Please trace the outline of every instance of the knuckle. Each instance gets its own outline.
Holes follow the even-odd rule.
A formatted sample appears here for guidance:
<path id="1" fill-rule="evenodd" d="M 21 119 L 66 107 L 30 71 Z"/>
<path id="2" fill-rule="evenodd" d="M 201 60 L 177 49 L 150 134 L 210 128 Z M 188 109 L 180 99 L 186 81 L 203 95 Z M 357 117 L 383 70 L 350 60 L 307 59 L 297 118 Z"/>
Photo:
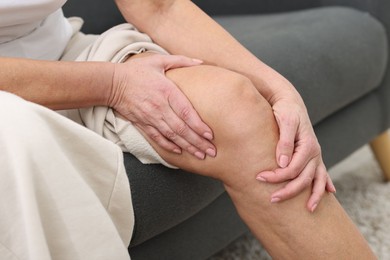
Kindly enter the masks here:
<path id="1" fill-rule="evenodd" d="M 170 130 L 166 130 L 164 134 L 164 136 L 171 140 L 175 139 L 176 137 L 176 133 L 174 131 Z"/>
<path id="2" fill-rule="evenodd" d="M 294 148 L 294 142 L 289 140 L 280 140 L 280 145 L 285 148 L 291 149 Z"/>
<path id="3" fill-rule="evenodd" d="M 188 126 L 186 124 L 182 123 L 183 124 L 179 124 L 175 127 L 175 131 L 178 135 L 183 136 L 187 134 L 188 130 Z"/>
<path id="4" fill-rule="evenodd" d="M 156 133 L 150 133 L 149 135 L 151 139 L 155 141 L 156 141 L 159 145 L 161 141 L 161 137 L 160 134 Z"/>
<path id="5" fill-rule="evenodd" d="M 289 189 L 285 189 L 284 192 L 284 196 L 282 196 L 286 198 L 290 198 L 292 197 L 296 194 L 296 190 L 291 188 Z"/>
<path id="6" fill-rule="evenodd" d="M 313 178 L 311 177 L 305 177 L 304 179 L 303 177 L 302 183 L 303 187 L 306 187 L 312 184 L 313 180 Z"/>
<path id="7" fill-rule="evenodd" d="M 329 177 L 327 173 L 324 173 L 323 175 L 322 173 L 321 180 L 325 185 L 328 181 Z"/>
<path id="8" fill-rule="evenodd" d="M 321 148 L 316 138 L 314 137 L 309 137 L 307 140 L 307 142 L 308 150 L 314 152 L 312 153 L 319 154 L 321 152 Z"/>
<path id="9" fill-rule="evenodd" d="M 191 109 L 189 107 L 185 107 L 181 109 L 179 113 L 179 116 L 182 120 L 187 121 L 189 120 L 190 116 Z"/>
<path id="10" fill-rule="evenodd" d="M 287 172 L 286 176 L 287 176 L 291 179 L 293 179 L 297 177 L 297 175 L 298 177 L 300 173 L 297 167 L 298 166 L 294 166 L 290 169 L 291 170 Z"/>
<path id="11" fill-rule="evenodd" d="M 294 116 L 294 114 L 282 114 L 280 117 L 280 119 L 283 123 L 284 124 L 288 126 L 294 126 L 298 124 L 299 123 L 299 119 L 298 116 Z"/>
<path id="12" fill-rule="evenodd" d="M 287 179 L 295 179 L 298 175 L 297 171 L 294 170 L 289 172 L 285 175 L 289 178 Z"/>
<path id="13" fill-rule="evenodd" d="M 162 107 L 161 103 L 159 102 L 151 102 L 149 103 L 150 107 L 147 111 L 147 112 L 152 111 L 160 111 Z"/>

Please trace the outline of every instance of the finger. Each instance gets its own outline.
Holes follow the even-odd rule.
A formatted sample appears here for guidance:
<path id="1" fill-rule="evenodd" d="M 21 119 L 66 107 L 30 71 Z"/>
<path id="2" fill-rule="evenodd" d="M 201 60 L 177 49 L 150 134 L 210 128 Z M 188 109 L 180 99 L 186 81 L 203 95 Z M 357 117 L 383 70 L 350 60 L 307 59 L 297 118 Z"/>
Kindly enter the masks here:
<path id="1" fill-rule="evenodd" d="M 181 148 L 182 149 L 193 155 L 199 159 L 203 160 L 205 157 L 205 153 L 200 150 L 196 147 L 190 143 L 184 138 L 179 135 L 175 130 L 170 127 L 166 121 L 170 121 L 171 120 L 166 120 L 165 116 L 161 121 L 157 122 L 153 122 L 153 126 L 155 126 L 156 131 L 157 131 L 162 134 L 162 135 L 167 141 L 175 144 Z M 183 122 L 181 123 L 185 126 Z M 183 131 L 185 130 L 180 130 Z"/>
<path id="2" fill-rule="evenodd" d="M 277 202 L 289 199 L 296 196 L 296 195 L 300 193 L 306 188 L 310 185 L 311 185 L 315 174 L 316 168 L 316 163 L 313 159 L 301 173 L 298 177 L 294 179 L 289 182 L 282 188 L 274 192 L 271 196 L 271 202 Z"/>
<path id="3" fill-rule="evenodd" d="M 171 93 L 172 94 L 168 97 L 168 101 L 171 107 L 181 120 L 182 120 L 194 131 L 199 135 L 211 141 L 213 137 L 213 133 L 211 129 L 208 125 L 204 123 L 186 96 L 179 90 Z"/>
<path id="4" fill-rule="evenodd" d="M 169 104 L 181 120 L 183 120 L 194 131 L 199 135 L 209 140 L 213 140 L 213 133 L 210 127 L 202 121 L 200 117 L 188 99 L 172 81 L 173 85 L 171 89 L 178 91 L 172 91 L 168 97 Z M 162 55 L 163 57 L 164 66 L 166 70 L 179 67 L 188 66 L 198 65 L 202 63 L 202 61 L 196 59 L 192 59 L 184 56 L 178 55 Z"/>
<path id="5" fill-rule="evenodd" d="M 329 175 L 329 173 L 327 177 L 326 190 L 331 193 L 336 193 L 336 189 L 332 180 Z"/>
<path id="6" fill-rule="evenodd" d="M 164 119 L 166 122 L 168 127 L 170 127 L 165 130 L 167 131 L 165 135 L 168 139 L 172 141 L 178 145 L 182 148 L 195 155 L 200 159 L 202 153 L 203 158 L 205 153 L 214 158 L 216 154 L 216 150 L 213 144 L 212 144 L 206 139 L 200 136 L 196 133 L 182 120 L 173 112 L 169 112 L 168 114 L 164 114 Z"/>
<path id="7" fill-rule="evenodd" d="M 300 173 L 300 171 L 292 169 L 292 167 L 288 168 L 280 168 L 276 169 L 273 171 L 264 171 L 260 173 L 256 176 L 256 179 L 260 181 L 272 183 L 280 183 L 288 181 L 293 179 L 297 177 Z"/>
<path id="8" fill-rule="evenodd" d="M 273 183 L 279 183 L 294 179 L 307 167 L 308 161 L 312 158 L 309 153 L 309 150 L 302 147 L 298 147 L 296 152 L 293 157 L 293 158 L 288 167 L 284 168 L 279 168 L 273 171 L 265 171 L 258 174 L 256 178 L 261 181 Z"/>
<path id="9" fill-rule="evenodd" d="M 167 151 L 169 152 L 173 152 L 177 154 L 181 154 L 182 153 L 181 148 L 163 136 L 158 130 L 151 126 L 142 125 L 140 124 L 134 123 L 135 126 L 140 129 L 155 142 L 161 147 Z"/>
<path id="10" fill-rule="evenodd" d="M 314 212 L 318 205 L 325 192 L 325 188 L 327 184 L 328 174 L 324 166 L 320 165 L 317 169 L 317 171 L 315 175 L 312 189 L 312 193 L 308 201 L 307 206 L 307 207 L 310 212 Z"/>
<path id="11" fill-rule="evenodd" d="M 276 156 L 278 164 L 282 169 L 288 166 L 291 160 L 294 151 L 295 145 L 295 140 L 298 128 L 299 120 L 294 117 L 290 118 L 282 117 L 276 115 L 280 133 L 280 137 L 276 149 Z"/>
<path id="12" fill-rule="evenodd" d="M 178 89 L 177 91 L 172 91 L 169 96 L 168 99 L 169 104 L 175 114 L 173 115 L 169 113 L 166 118 L 168 123 L 175 131 L 175 132 L 181 136 L 194 146 L 214 157 L 216 152 L 215 146 L 209 141 L 213 139 L 213 133 L 211 129 L 207 124 L 203 122 L 199 115 L 185 95 Z"/>
<path id="13" fill-rule="evenodd" d="M 164 66 L 165 71 L 176 68 L 186 67 L 199 65 L 203 63 L 203 61 L 198 59 L 195 59 L 180 55 L 162 55 L 161 63 L 162 61 Z"/>

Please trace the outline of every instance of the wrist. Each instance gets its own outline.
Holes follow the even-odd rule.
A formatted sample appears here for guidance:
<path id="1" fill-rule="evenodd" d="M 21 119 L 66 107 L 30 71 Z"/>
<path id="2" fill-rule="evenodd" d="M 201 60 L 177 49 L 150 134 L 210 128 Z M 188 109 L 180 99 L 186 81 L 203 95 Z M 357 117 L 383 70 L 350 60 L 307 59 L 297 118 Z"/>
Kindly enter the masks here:
<path id="1" fill-rule="evenodd" d="M 293 85 L 287 79 L 277 72 L 271 68 L 264 64 L 258 71 L 259 71 L 254 77 L 253 81 L 255 85 L 258 90 L 267 101 L 272 105 L 278 101 L 282 99 L 289 99 L 295 102 L 304 104 L 300 95 Z"/>
<path id="2" fill-rule="evenodd" d="M 112 65 L 110 69 L 110 86 L 107 90 L 106 97 L 106 106 L 110 107 L 114 109 L 118 109 L 119 104 L 120 105 L 122 93 L 123 93 L 123 82 L 124 82 L 120 75 L 127 75 L 127 73 L 122 74 L 120 70 L 124 70 L 121 67 L 121 63 L 111 63 Z"/>
<path id="3" fill-rule="evenodd" d="M 78 108 L 82 107 L 97 106 L 108 106 L 109 97 L 112 90 L 112 77 L 114 64 L 110 62 L 101 62 L 90 61 L 86 62 L 66 62 L 59 62 L 62 64 L 72 68 L 65 74 L 66 69 L 62 68 L 62 72 L 66 75 L 63 82 L 67 85 L 69 96 L 70 108 L 74 107 Z"/>
<path id="4" fill-rule="evenodd" d="M 116 64 L 109 62 L 102 62 L 97 64 L 96 69 L 93 74 L 92 85 L 94 85 L 93 91 L 95 96 L 95 104 L 105 106 L 111 107 L 111 97 L 115 91 L 114 88 L 114 80 L 115 68 Z"/>
<path id="5" fill-rule="evenodd" d="M 271 105 L 284 96 L 289 96 L 291 95 L 300 97 L 294 86 L 284 77 L 279 73 L 253 55 L 251 54 L 245 61 L 245 63 L 240 64 L 240 70 L 237 71 L 248 77 L 254 84 L 259 92 Z"/>

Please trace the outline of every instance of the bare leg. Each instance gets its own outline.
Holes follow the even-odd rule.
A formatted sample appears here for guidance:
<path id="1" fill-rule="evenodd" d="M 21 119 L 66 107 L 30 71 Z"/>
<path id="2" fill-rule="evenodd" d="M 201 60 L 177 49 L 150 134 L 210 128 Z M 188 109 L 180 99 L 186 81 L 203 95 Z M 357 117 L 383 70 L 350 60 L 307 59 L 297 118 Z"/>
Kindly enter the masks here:
<path id="1" fill-rule="evenodd" d="M 172 70 L 166 74 L 182 89 L 203 119 L 214 131 L 214 143 L 217 148 L 217 155 L 214 159 L 208 157 L 202 161 L 185 152 L 181 156 L 161 150 L 152 140 L 148 139 L 160 155 L 167 161 L 184 169 L 221 180 L 234 203 L 241 217 L 274 259 L 371 259 L 375 258 L 363 237 L 345 213 L 333 195 L 325 195 L 314 214 L 308 212 L 305 206 L 310 193 L 310 189 L 290 200 L 274 204 L 270 203 L 270 194 L 280 186 L 258 182 L 255 178 L 257 173 L 276 168 L 275 148 L 278 135 L 278 131 L 270 105 L 257 91 L 250 81 L 241 75 L 212 66 L 199 66 Z"/>

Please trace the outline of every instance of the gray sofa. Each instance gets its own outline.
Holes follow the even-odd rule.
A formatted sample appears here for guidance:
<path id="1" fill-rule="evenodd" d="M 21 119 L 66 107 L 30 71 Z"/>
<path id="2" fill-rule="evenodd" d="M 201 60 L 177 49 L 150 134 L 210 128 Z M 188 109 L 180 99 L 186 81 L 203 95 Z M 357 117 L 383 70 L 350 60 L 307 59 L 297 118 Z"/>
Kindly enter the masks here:
<path id="1" fill-rule="evenodd" d="M 244 45 L 260 58 L 290 80 L 301 94 L 304 99 L 321 145 L 325 162 L 329 168 L 388 129 L 390 125 L 390 68 L 387 64 L 389 54 L 387 36 L 390 31 L 390 1 L 386 0 L 367 1 L 359 0 L 261 0 L 196 0 L 195 3 L 212 16 Z M 170 170 L 159 165 L 143 165 L 130 155 L 125 153 L 125 164 L 131 183 L 135 202 L 136 222 L 134 237 L 129 250 L 132 259 L 206 259 L 243 234 L 247 229 L 237 215 L 221 184 L 216 181 L 178 170 Z M 113 0 L 69 0 L 64 9 L 66 16 L 82 16 L 85 20 L 84 33 L 100 33 L 114 25 L 124 21 L 116 8 Z M 137 225 L 137 219 L 142 219 L 144 225 Z"/>

